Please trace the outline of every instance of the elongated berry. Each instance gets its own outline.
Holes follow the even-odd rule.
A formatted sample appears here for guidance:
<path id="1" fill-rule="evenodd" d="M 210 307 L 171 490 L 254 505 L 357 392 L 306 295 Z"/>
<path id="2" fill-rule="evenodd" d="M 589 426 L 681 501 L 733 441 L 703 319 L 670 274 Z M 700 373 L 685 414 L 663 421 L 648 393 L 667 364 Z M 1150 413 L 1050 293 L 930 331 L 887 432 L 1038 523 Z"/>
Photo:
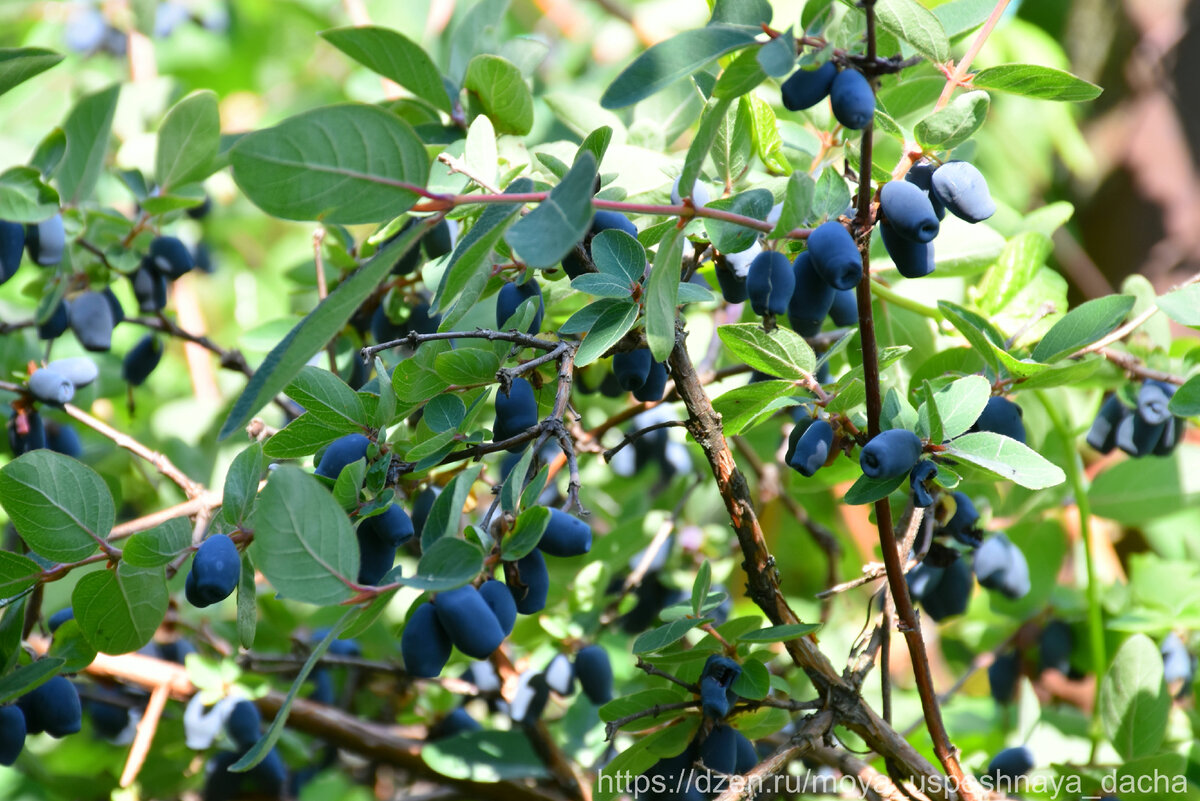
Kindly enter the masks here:
<path id="1" fill-rule="evenodd" d="M 863 446 L 860 456 L 860 465 L 865 475 L 870 478 L 884 479 L 893 478 L 907 473 L 914 467 L 922 452 L 922 442 L 916 434 L 905 429 L 893 429 L 879 433 Z"/>
<path id="2" fill-rule="evenodd" d="M 366 586 L 377 586 L 386 574 L 392 569 L 395 560 L 396 546 L 375 536 L 367 529 L 361 526 L 356 532 L 356 538 L 359 548 L 359 570 L 356 580 L 358 584 Z"/>
<path id="3" fill-rule="evenodd" d="M 977 526 L 980 516 L 970 497 L 960 491 L 955 491 L 951 496 L 955 504 L 954 512 L 944 526 L 944 530 L 956 539 L 968 545 L 977 545 L 980 538 Z"/>
<path id="4" fill-rule="evenodd" d="M 25 228 L 19 223 L 0 221 L 0 285 L 12 278 L 21 264 L 25 240 Z"/>
<path id="5" fill-rule="evenodd" d="M 793 453 L 787 464 L 805 477 L 812 477 L 827 461 L 834 437 L 832 428 L 826 420 L 816 420 L 806 428 L 798 439 Z"/>
<path id="6" fill-rule="evenodd" d="M 240 574 L 240 555 L 234 542 L 226 534 L 213 534 L 203 541 L 194 556 L 185 587 L 187 600 L 194 606 L 202 608 L 222 601 L 230 595 L 236 587 Z"/>
<path id="7" fill-rule="evenodd" d="M 789 324 L 796 333 L 806 337 L 814 336 L 819 333 L 825 319 L 833 306 L 837 291 L 824 280 L 816 271 L 809 251 L 804 251 L 797 256 L 793 264 L 793 290 L 787 305 L 787 313 Z"/>
<path id="8" fill-rule="evenodd" d="M 721 292 L 722 296 L 727 303 L 733 304 L 745 302 L 748 296 L 747 283 L 746 278 L 737 273 L 724 256 L 720 256 L 715 261 L 715 273 Z"/>
<path id="9" fill-rule="evenodd" d="M 70 302 L 69 319 L 70 326 L 81 346 L 89 351 L 102 352 L 110 350 L 112 333 L 115 322 L 111 304 L 103 293 L 90 291 L 83 293 Z"/>
<path id="10" fill-rule="evenodd" d="M 904 177 L 906 181 L 915 185 L 924 192 L 929 199 L 935 214 L 939 221 L 943 219 L 945 214 L 945 208 L 932 189 L 932 175 L 938 165 L 928 161 L 922 161 L 913 165 Z"/>
<path id="11" fill-rule="evenodd" d="M 544 303 L 541 289 L 537 281 L 531 279 L 521 284 L 506 283 L 497 294 L 497 324 L 502 327 L 513 316 L 525 300 L 533 299 L 536 311 L 527 329 L 527 333 L 535 333 L 540 329 L 544 314 Z"/>
<path id="12" fill-rule="evenodd" d="M 506 637 L 512 632 L 518 612 L 513 596 L 507 587 L 500 581 L 489 579 L 479 586 L 479 593 L 495 616 Z"/>
<path id="13" fill-rule="evenodd" d="M 834 79 L 830 88 L 830 97 L 833 114 L 839 123 L 850 130 L 863 130 L 873 121 L 875 106 L 875 98 L 871 85 L 863 75 L 855 69 L 843 69 Z"/>
<path id="14" fill-rule="evenodd" d="M 593 704 L 600 706 L 612 700 L 613 694 L 613 674 L 610 659 L 606 650 L 601 645 L 593 644 L 583 648 L 575 655 L 574 666 L 575 673 L 584 694 Z"/>
<path id="15" fill-rule="evenodd" d="M 639 348 L 632 350 L 613 354 L 613 371 L 622 389 L 630 392 L 640 388 L 647 381 L 653 360 L 653 356 L 648 348 Z"/>
<path id="16" fill-rule="evenodd" d="M 452 649 L 452 642 L 441 624 L 434 604 L 426 603 L 414 609 L 401 635 L 401 652 L 405 670 L 411 676 L 423 678 L 433 678 L 439 675 L 450 657 Z"/>
<path id="17" fill-rule="evenodd" d="M 575 670 L 567 655 L 561 653 L 554 656 L 548 664 L 544 672 L 548 687 L 554 692 L 564 697 L 572 695 L 575 689 Z"/>
<path id="18" fill-rule="evenodd" d="M 937 622 L 952 616 L 960 615 L 966 611 L 974 583 L 971 567 L 963 559 L 959 558 L 945 568 L 940 580 L 926 592 L 921 601 L 924 610 Z"/>
<path id="19" fill-rule="evenodd" d="M 400 547 L 410 540 L 415 535 L 415 528 L 413 522 L 400 504 L 393 503 L 386 511 L 381 514 L 370 517 L 363 521 L 360 528 L 367 530 L 370 534 L 380 541 L 389 544 L 394 548 Z"/>
<path id="20" fill-rule="evenodd" d="M 669 372 L 665 363 L 653 361 L 644 383 L 632 393 L 635 399 L 644 402 L 659 402 L 663 397 L 669 376 Z"/>
<path id="21" fill-rule="evenodd" d="M 1031 588 L 1028 566 L 1023 552 L 1009 540 L 1003 532 L 996 532 L 987 538 L 974 554 L 973 568 L 980 585 L 986 588 L 999 591 L 1007 598 L 1017 600 L 1027 595 Z"/>
<path id="22" fill-rule="evenodd" d="M 763 251 L 752 261 L 747 278 L 747 289 L 751 305 L 756 314 L 763 315 L 771 314 L 780 315 L 787 313 L 789 304 L 795 285 L 794 267 L 784 254 L 774 251 Z"/>
<path id="23" fill-rule="evenodd" d="M 82 709 L 77 689 L 67 678 L 58 674 L 20 698 L 15 702 L 24 715 L 27 734 L 46 733 L 53 737 L 58 738 L 79 732 L 82 727 Z"/>
<path id="24" fill-rule="evenodd" d="M 336 440 L 326 447 L 314 471 L 316 475 L 328 478 L 335 479 L 339 476 L 343 468 L 361 459 L 365 458 L 370 441 L 367 437 L 361 434 L 348 434 Z"/>
<path id="25" fill-rule="evenodd" d="M 518 377 L 513 380 L 507 395 L 501 391 L 497 393 L 495 401 L 495 421 L 493 427 L 493 440 L 498 442 L 512 438 L 538 424 L 538 406 L 532 385 L 524 378 Z M 513 446 L 517 450 L 523 448 L 524 444 Z"/>
<path id="26" fill-rule="evenodd" d="M 148 257 L 158 271 L 168 279 L 175 280 L 193 269 L 195 265 L 191 252 L 181 240 L 172 236 L 160 236 L 151 241 Z"/>
<path id="27" fill-rule="evenodd" d="M 144 382 L 158 365 L 163 354 L 163 344 L 156 335 L 152 333 L 144 336 L 125 356 L 122 367 L 122 376 L 131 386 L 139 386 Z"/>
<path id="28" fill-rule="evenodd" d="M 52 340 L 63 334 L 69 326 L 70 321 L 68 307 L 66 301 L 60 301 L 55 307 L 47 321 L 37 324 L 38 336 L 40 340 Z"/>
<path id="29" fill-rule="evenodd" d="M 987 402 L 984 409 L 972 427 L 971 431 L 985 431 L 1001 434 L 1024 444 L 1026 440 L 1026 432 L 1023 421 L 1021 408 L 1013 402 L 1001 396 L 992 396 Z"/>
<path id="30" fill-rule="evenodd" d="M 511 575 L 506 569 L 506 581 L 520 614 L 536 614 L 545 608 L 549 590 L 550 581 L 545 559 L 541 551 L 535 548 L 526 555 L 513 563 L 515 569 Z"/>
<path id="31" fill-rule="evenodd" d="M 880 189 L 880 209 L 884 217 L 895 233 L 906 239 L 916 242 L 925 243 L 932 241 L 939 232 L 939 222 L 927 194 L 914 184 L 906 181 L 889 181 Z"/>
<path id="32" fill-rule="evenodd" d="M 465 654 L 477 659 L 485 659 L 498 648 L 505 638 L 505 634 L 496 616 L 474 586 L 466 585 L 459 588 L 439 593 L 434 603 L 438 618 L 453 644 Z"/>
<path id="33" fill-rule="evenodd" d="M 41 417 L 36 410 L 27 409 L 22 413 L 14 410 L 8 423 L 8 437 L 11 450 L 15 456 L 19 456 L 30 451 L 47 447 L 47 439 L 46 430 Z"/>
<path id="34" fill-rule="evenodd" d="M 168 284 L 166 276 L 157 270 L 147 257 L 135 272 L 130 276 L 131 286 L 141 312 L 150 313 L 158 312 L 165 307 L 167 298 Z"/>
<path id="35" fill-rule="evenodd" d="M 1139 390 L 1137 412 L 1146 423 L 1153 424 L 1165 423 L 1171 416 L 1168 405 L 1175 392 L 1175 387 L 1170 384 L 1154 380 L 1146 380 Z"/>
<path id="36" fill-rule="evenodd" d="M 829 95 L 832 84 L 838 73 L 837 65 L 831 61 L 827 61 L 815 70 L 801 68 L 792 73 L 781 85 L 781 100 L 785 108 L 791 111 L 805 110 L 815 105 Z"/>
<path id="37" fill-rule="evenodd" d="M 937 197 L 951 213 L 968 222 L 975 223 L 988 219 L 996 212 L 996 206 L 991 197 L 986 181 L 977 168 L 967 162 L 959 161 L 952 161 L 942 165 L 934 171 L 931 181 L 933 191 Z"/>
<path id="38" fill-rule="evenodd" d="M 28 226 L 26 230 L 25 244 L 30 257 L 36 264 L 43 267 L 56 265 L 61 262 L 66 246 L 66 238 L 63 220 L 61 214 L 56 214 L 48 219 Z"/>
<path id="39" fill-rule="evenodd" d="M 858 309 L 855 289 L 835 291 L 833 303 L 830 310 L 830 317 L 834 324 L 841 327 L 858 326 Z"/>
<path id="40" fill-rule="evenodd" d="M 1008 795 L 1015 780 L 1029 772 L 1035 766 L 1035 758 L 1032 751 L 1027 746 L 1019 746 L 1002 750 L 989 762 L 986 773 L 995 781 L 1000 782 L 995 788 Z"/>
<path id="41" fill-rule="evenodd" d="M 926 484 L 931 481 L 937 476 L 938 470 L 936 464 L 930 460 L 924 460 L 919 462 L 911 469 L 909 477 L 911 490 L 914 506 L 918 508 L 925 508 L 933 505 L 934 499 Z"/>
<path id="42" fill-rule="evenodd" d="M 549 522 L 538 544 L 539 549 L 550 556 L 569 557 L 584 555 L 590 551 L 592 536 L 591 527 L 585 522 L 559 509 L 551 508 Z"/>
<path id="43" fill-rule="evenodd" d="M 1010 703 L 1014 698 L 1018 681 L 1020 677 L 1020 659 L 1018 654 L 1015 650 L 997 655 L 987 671 L 991 695 L 996 703 L 1003 704 Z"/>
<path id="44" fill-rule="evenodd" d="M 836 220 L 830 220 L 813 229 L 807 241 L 808 251 L 812 259 L 812 265 L 824 281 L 836 290 L 850 290 L 856 287 L 862 277 L 862 258 L 854 239 L 842 224 Z"/>
<path id="45" fill-rule="evenodd" d="M 729 775 L 734 773 L 737 759 L 737 731 L 727 724 L 718 724 L 712 728 L 700 747 L 700 757 L 705 766 L 719 774 Z"/>
<path id="46" fill-rule="evenodd" d="M 75 386 L 70 380 L 55 370 L 47 367 L 35 371 L 29 376 L 28 389 L 37 400 L 54 405 L 61 405 L 69 402 L 75 395 Z"/>
<path id="47" fill-rule="evenodd" d="M 14 705 L 0 707 L 0 765 L 12 766 L 15 762 L 23 749 L 26 736 L 26 723 L 24 715 L 20 708 Z"/>
<path id="48" fill-rule="evenodd" d="M 880 234 L 886 250 L 901 275 L 906 278 L 914 279 L 926 276 L 935 271 L 934 247 L 932 243 L 920 243 L 903 237 L 896 233 L 890 224 L 885 221 L 879 225 Z"/>
<path id="49" fill-rule="evenodd" d="M 99 374 L 99 369 L 94 360 L 88 357 L 80 356 L 54 360 L 48 363 L 46 369 L 52 370 L 70 381 L 76 389 L 82 389 L 95 381 Z"/>
<path id="50" fill-rule="evenodd" d="M 422 246 L 428 259 L 433 260 L 449 254 L 453 250 L 457 239 L 458 225 L 457 221 L 443 218 L 422 239 Z"/>

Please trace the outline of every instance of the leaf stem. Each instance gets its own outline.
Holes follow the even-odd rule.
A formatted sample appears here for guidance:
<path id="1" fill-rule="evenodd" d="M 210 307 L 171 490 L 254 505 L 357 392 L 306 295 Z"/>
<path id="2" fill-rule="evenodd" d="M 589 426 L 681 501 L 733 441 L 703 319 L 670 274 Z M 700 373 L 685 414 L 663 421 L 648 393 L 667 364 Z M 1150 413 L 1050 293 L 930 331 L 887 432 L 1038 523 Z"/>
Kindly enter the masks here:
<path id="1" fill-rule="evenodd" d="M 1062 440 L 1067 454 L 1066 474 L 1071 487 L 1079 517 L 1079 532 L 1083 543 L 1088 583 L 1086 592 L 1089 641 L 1092 663 L 1097 676 L 1092 707 L 1092 718 L 1089 734 L 1092 743 L 1089 764 L 1094 763 L 1101 740 L 1100 719 L 1100 693 L 1103 675 L 1107 666 L 1104 626 L 1099 583 L 1096 571 L 1090 524 L 1091 515 L 1087 484 L 1081 459 L 1069 426 L 1053 400 L 1043 391 L 1037 389 L 1035 393 L 1045 410 L 1055 431 Z"/>

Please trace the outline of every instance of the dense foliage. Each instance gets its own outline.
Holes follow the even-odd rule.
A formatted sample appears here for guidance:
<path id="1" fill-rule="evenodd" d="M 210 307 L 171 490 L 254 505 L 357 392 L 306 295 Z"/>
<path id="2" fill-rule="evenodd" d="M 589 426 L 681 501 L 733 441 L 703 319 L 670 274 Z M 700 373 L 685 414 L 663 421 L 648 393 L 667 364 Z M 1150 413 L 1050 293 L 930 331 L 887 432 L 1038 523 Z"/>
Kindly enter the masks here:
<path id="1" fill-rule="evenodd" d="M 432 6 L 427 22 L 390 6 L 351 28 L 328 3 L 133 1 L 126 9 L 75 2 L 16 26 L 0 56 L 0 105 L 9 121 L 0 184 L 0 304 L 10 455 L 0 469 L 0 503 L 10 525 L 0 555 L 0 757 L 0 793 L 13 798 L 406 797 L 439 785 L 462 797 L 564 799 L 745 797 L 764 787 L 812 794 L 840 775 L 844 792 L 889 798 L 1200 796 L 1200 720 L 1193 707 L 1200 594 L 1190 419 L 1200 415 L 1200 384 L 1190 343 L 1166 325 L 1200 326 L 1195 282 L 1158 295 L 1143 277 L 1071 309 L 1049 237 L 1072 218 L 1070 203 L 1028 204 L 1042 187 L 1014 186 L 1004 137 L 1028 136 L 1027 158 L 1048 163 L 1047 130 L 1075 131 L 1071 108 L 1102 90 L 1066 71 L 1061 48 L 999 2 L 897 0 L 673 3 L 672 28 L 616 64 L 596 63 L 579 43 L 520 33 L 535 7 L 498 0 Z"/>

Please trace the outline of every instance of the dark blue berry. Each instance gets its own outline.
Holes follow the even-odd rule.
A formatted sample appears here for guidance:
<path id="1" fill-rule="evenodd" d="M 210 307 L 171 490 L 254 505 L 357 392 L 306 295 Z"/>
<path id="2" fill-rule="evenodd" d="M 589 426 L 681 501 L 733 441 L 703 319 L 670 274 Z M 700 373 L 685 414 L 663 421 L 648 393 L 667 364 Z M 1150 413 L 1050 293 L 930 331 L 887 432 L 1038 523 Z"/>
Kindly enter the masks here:
<path id="1" fill-rule="evenodd" d="M 951 161 L 941 166 L 934 171 L 931 181 L 932 188 L 938 199 L 952 214 L 971 223 L 977 223 L 990 217 L 995 213 L 996 208 L 983 175 L 971 163 L 960 161 Z"/>
<path id="2" fill-rule="evenodd" d="M 922 442 L 916 434 L 905 429 L 893 429 L 882 432 L 870 440 L 862 449 L 860 456 L 860 465 L 865 475 L 870 478 L 881 479 L 894 478 L 909 472 L 916 464 L 922 452 Z"/>
<path id="3" fill-rule="evenodd" d="M 874 120 L 875 98 L 871 85 L 861 73 L 853 69 L 844 69 L 835 77 L 830 88 L 830 96 L 833 113 L 838 122 L 846 128 L 853 130 L 863 130 Z"/>
<path id="4" fill-rule="evenodd" d="M 411 676 L 425 678 L 433 678 L 439 675 L 450 657 L 453 644 L 441 623 L 433 604 L 425 603 L 413 611 L 403 631 L 401 638 L 401 652 L 405 670 Z"/>
<path id="5" fill-rule="evenodd" d="M 751 262 L 746 282 L 749 300 L 755 313 L 761 315 L 781 315 L 786 313 L 795 287 L 795 278 L 793 266 L 784 254 L 776 251 L 762 251 Z"/>
<path id="6" fill-rule="evenodd" d="M 838 73 L 836 63 L 828 61 L 815 70 L 799 68 L 781 84 L 781 97 L 783 106 L 790 111 L 805 110 L 817 104 L 829 94 L 833 82 Z"/>
<path id="7" fill-rule="evenodd" d="M 836 290 L 853 290 L 862 278 L 862 258 L 854 239 L 842 224 L 836 220 L 829 220 L 813 230 L 807 240 L 808 252 L 812 259 L 812 265 L 824 281 Z"/>

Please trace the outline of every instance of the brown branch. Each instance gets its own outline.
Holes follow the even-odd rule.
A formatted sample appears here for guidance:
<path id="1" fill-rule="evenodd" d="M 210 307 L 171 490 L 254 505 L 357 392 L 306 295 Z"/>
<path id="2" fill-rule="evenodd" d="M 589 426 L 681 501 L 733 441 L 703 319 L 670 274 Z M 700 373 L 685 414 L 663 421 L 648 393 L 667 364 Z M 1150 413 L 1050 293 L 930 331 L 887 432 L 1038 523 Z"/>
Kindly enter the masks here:
<path id="1" fill-rule="evenodd" d="M 648 717 L 656 717 L 665 712 L 675 711 L 699 707 L 702 702 L 698 700 L 692 700 L 665 704 L 658 704 L 651 707 L 606 723 L 605 728 L 606 740 L 612 740 L 618 730 L 629 723 Z"/>
<path id="2" fill-rule="evenodd" d="M 780 591 L 773 558 L 768 551 L 755 511 L 753 496 L 744 477 L 738 469 L 724 437 L 720 419 L 706 394 L 688 354 L 684 334 L 680 332 L 668 363 L 678 391 L 689 412 L 688 430 L 706 455 L 738 540 L 747 577 L 747 593 L 774 625 L 801 623 Z M 934 789 L 933 796 L 941 801 L 953 796 L 940 773 L 902 737 L 883 721 L 861 698 L 854 687 L 846 682 L 809 636 L 788 640 L 785 646 L 794 663 L 801 667 L 844 724 L 861 736 L 872 750 L 892 758 L 905 774 Z"/>
<path id="3" fill-rule="evenodd" d="M 604 451 L 602 455 L 606 462 L 611 462 L 612 458 L 625 447 L 643 436 L 656 430 L 674 427 L 681 427 L 686 425 L 684 421 L 676 420 L 669 420 L 653 424 L 629 433 L 615 446 Z"/>
<path id="4" fill-rule="evenodd" d="M 520 782 L 502 781 L 493 783 L 451 778 L 438 773 L 426 764 L 419 754 L 423 741 L 401 736 L 396 727 L 363 720 L 337 708 L 297 697 L 293 703 L 288 720 L 288 728 L 324 739 L 328 743 L 374 761 L 389 764 L 436 783 L 456 790 L 464 796 L 492 801 L 562 801 L 562 796 Z M 136 653 L 114 656 L 101 653 L 86 669 L 87 674 L 151 690 L 165 688 L 162 692 L 177 700 L 187 700 L 197 691 L 190 681 L 185 668 L 174 663 Z M 286 694 L 272 690 L 254 702 L 266 716 L 273 716 L 281 709 Z M 31 637 L 29 643 L 37 653 L 44 653 L 49 646 L 49 640 Z"/>
<path id="5" fill-rule="evenodd" d="M 205 493 L 205 487 L 199 483 L 194 481 L 175 465 L 163 454 L 153 451 L 132 437 L 117 430 L 72 404 L 64 404 L 63 408 L 67 415 L 91 428 L 111 440 L 116 444 L 151 464 L 164 476 L 179 486 L 189 499 L 194 499 Z"/>

